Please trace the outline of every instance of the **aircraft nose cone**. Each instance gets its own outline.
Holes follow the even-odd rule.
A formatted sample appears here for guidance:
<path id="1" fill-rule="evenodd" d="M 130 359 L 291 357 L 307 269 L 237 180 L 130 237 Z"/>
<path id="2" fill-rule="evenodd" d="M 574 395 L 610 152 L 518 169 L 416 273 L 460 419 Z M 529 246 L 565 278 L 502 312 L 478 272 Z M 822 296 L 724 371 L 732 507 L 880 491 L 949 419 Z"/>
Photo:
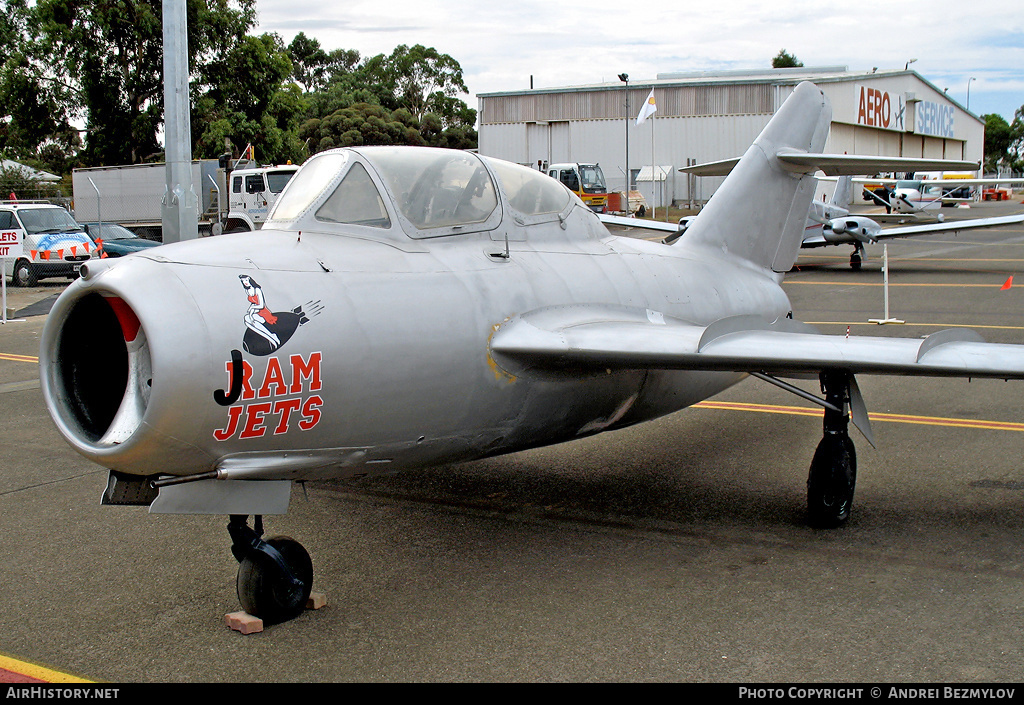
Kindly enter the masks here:
<path id="1" fill-rule="evenodd" d="M 113 469 L 137 470 L 140 456 L 152 460 L 146 471 L 156 473 L 164 469 L 202 467 L 207 459 L 185 440 L 196 424 L 195 401 L 188 378 L 197 374 L 186 367 L 197 360 L 186 341 L 202 339 L 202 315 L 178 278 L 164 269 L 158 276 L 151 261 L 132 258 L 108 265 L 69 286 L 54 305 L 44 327 L 40 353 L 40 377 L 45 403 L 58 429 L 72 447 L 95 462 Z M 172 425 L 177 429 L 173 434 L 163 430 Z"/>

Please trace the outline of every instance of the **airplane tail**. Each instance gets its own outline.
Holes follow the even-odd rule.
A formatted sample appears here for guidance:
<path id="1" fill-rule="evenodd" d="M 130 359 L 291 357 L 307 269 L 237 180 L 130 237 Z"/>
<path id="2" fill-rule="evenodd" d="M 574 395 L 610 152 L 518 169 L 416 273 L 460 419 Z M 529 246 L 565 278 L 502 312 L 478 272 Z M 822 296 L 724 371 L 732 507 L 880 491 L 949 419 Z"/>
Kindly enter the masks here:
<path id="1" fill-rule="evenodd" d="M 843 175 L 838 177 L 836 187 L 831 199 L 831 204 L 840 208 L 848 209 L 853 201 L 853 184 L 851 175 Z"/>
<path id="2" fill-rule="evenodd" d="M 831 120 L 831 108 L 828 100 L 814 84 L 800 83 L 769 122 L 689 228 L 680 244 L 718 250 L 758 267 L 780 273 L 788 271 L 796 260 L 816 186 L 815 167 L 779 160 L 779 154 L 820 153 L 824 146 Z"/>

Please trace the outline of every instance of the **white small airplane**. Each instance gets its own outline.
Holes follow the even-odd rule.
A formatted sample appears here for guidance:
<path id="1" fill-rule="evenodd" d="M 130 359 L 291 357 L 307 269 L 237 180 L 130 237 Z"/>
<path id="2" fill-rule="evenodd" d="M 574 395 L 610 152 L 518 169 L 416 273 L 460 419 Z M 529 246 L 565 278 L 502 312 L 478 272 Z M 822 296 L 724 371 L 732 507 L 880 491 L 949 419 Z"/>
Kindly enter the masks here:
<path id="1" fill-rule="evenodd" d="M 866 255 L 865 245 L 885 240 L 988 227 L 1024 222 L 1024 213 L 1014 215 L 968 219 L 946 222 L 940 218 L 940 222 L 884 228 L 875 218 L 851 214 L 849 209 L 852 199 L 854 180 L 848 173 L 838 177 L 836 188 L 829 202 L 812 201 L 800 247 L 804 249 L 851 244 L 854 248 L 850 258 L 850 268 L 859 270 Z M 666 244 L 677 242 L 698 216 L 685 216 L 676 224 L 655 222 L 641 219 L 602 215 L 601 220 L 608 226 L 633 227 L 668 233 L 662 241 Z M 737 161 L 735 159 L 684 168 L 680 171 L 696 171 L 700 175 L 725 175 Z M 860 166 L 868 166 L 862 160 Z M 1008 180 L 998 180 L 1003 184 Z"/>
<path id="2" fill-rule="evenodd" d="M 850 260 L 851 269 L 857 270 L 866 256 L 865 245 L 884 240 L 933 234 L 940 232 L 952 232 L 1024 222 L 1024 213 L 1005 216 L 967 219 L 947 222 L 940 218 L 938 222 L 885 228 L 872 217 L 851 214 L 848 209 L 852 198 L 852 179 L 848 176 L 840 176 L 830 204 L 812 202 L 804 237 L 800 248 L 812 248 L 848 244 L 854 247 Z"/>
<path id="3" fill-rule="evenodd" d="M 953 193 L 965 187 L 974 186 L 1024 184 L 1024 178 L 989 178 L 979 179 L 871 179 L 871 183 L 882 183 L 884 187 L 876 189 L 863 188 L 864 200 L 870 200 L 886 208 L 887 213 L 894 212 L 898 214 L 915 214 L 937 212 L 945 202 L 969 202 L 974 199 L 952 196 Z M 941 223 L 944 219 L 942 213 L 936 213 L 937 218 Z"/>

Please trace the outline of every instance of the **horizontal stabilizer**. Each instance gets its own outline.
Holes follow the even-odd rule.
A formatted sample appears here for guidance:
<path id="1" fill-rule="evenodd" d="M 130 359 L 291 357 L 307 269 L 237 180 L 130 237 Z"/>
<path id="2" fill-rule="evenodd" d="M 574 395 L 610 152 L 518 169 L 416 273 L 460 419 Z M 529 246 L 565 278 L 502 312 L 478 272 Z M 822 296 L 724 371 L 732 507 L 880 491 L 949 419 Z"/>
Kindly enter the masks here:
<path id="1" fill-rule="evenodd" d="M 679 168 L 679 172 L 689 173 L 698 176 L 725 176 L 729 174 L 739 161 L 739 157 L 683 167 Z"/>
<path id="2" fill-rule="evenodd" d="M 977 170 L 980 166 L 978 162 L 932 159 L 904 158 L 894 157 L 836 154 L 811 154 L 790 153 L 779 155 L 779 160 L 791 166 L 796 171 L 811 173 L 818 169 L 830 176 L 871 174 L 883 171 L 908 171 Z"/>
<path id="3" fill-rule="evenodd" d="M 980 165 L 976 162 L 935 159 L 794 152 L 777 154 L 778 159 L 794 172 L 811 173 L 820 170 L 830 176 L 853 175 L 868 175 L 880 172 L 897 171 L 905 172 L 926 171 L 977 170 Z M 702 176 L 723 176 L 729 174 L 739 160 L 735 158 L 684 167 L 680 167 L 679 171 Z"/>

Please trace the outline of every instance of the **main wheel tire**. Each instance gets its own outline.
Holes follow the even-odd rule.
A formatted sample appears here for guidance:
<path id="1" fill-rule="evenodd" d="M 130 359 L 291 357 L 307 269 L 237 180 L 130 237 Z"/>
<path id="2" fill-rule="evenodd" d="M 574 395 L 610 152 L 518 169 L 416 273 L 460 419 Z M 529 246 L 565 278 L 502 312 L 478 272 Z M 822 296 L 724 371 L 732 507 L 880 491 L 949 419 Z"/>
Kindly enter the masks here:
<path id="1" fill-rule="evenodd" d="M 27 260 L 19 260 L 15 265 L 12 275 L 12 282 L 15 286 L 24 287 L 32 287 L 37 285 L 38 280 L 33 267 Z"/>
<path id="2" fill-rule="evenodd" d="M 245 611 L 269 624 L 287 621 L 299 615 L 304 609 L 310 595 L 313 578 L 313 567 L 308 553 L 300 543 L 286 536 L 276 536 L 265 541 L 279 551 L 300 585 L 295 587 L 288 583 L 277 564 L 266 556 L 258 553 L 246 557 L 240 562 L 236 583 L 237 592 L 240 604 Z"/>
<path id="3" fill-rule="evenodd" d="M 808 478 L 808 516 L 811 525 L 820 528 L 835 528 L 845 523 L 849 518 L 852 506 L 856 477 L 856 452 L 852 441 L 846 434 L 826 434 L 816 449 L 811 465 Z"/>

